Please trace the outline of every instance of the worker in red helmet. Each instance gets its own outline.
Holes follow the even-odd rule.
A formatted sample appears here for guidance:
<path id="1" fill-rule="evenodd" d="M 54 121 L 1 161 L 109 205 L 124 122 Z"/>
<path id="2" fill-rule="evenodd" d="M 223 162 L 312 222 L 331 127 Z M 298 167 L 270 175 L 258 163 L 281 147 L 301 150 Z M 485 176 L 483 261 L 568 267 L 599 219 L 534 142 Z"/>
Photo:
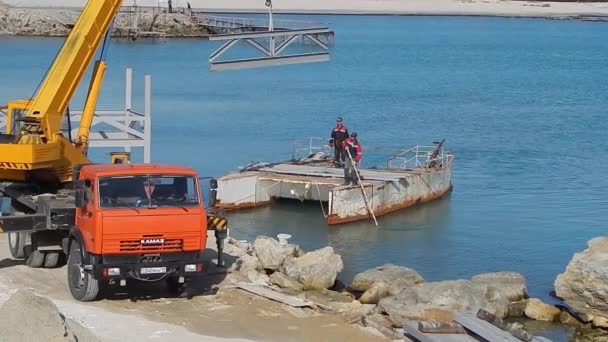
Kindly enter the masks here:
<path id="1" fill-rule="evenodd" d="M 357 138 L 357 133 L 353 132 L 343 143 L 344 152 L 347 156 L 344 171 L 345 185 L 351 184 L 356 185 L 358 184 L 358 180 L 356 167 L 359 163 L 362 157 L 362 148 L 360 143 Z"/>
<path id="2" fill-rule="evenodd" d="M 345 154 L 343 147 L 343 143 L 349 136 L 348 130 L 343 124 L 342 117 L 338 117 L 336 121 L 336 126 L 332 129 L 330 142 L 329 140 L 330 147 L 334 146 L 334 163 L 336 167 L 342 167 L 344 162 L 346 158 Z"/>

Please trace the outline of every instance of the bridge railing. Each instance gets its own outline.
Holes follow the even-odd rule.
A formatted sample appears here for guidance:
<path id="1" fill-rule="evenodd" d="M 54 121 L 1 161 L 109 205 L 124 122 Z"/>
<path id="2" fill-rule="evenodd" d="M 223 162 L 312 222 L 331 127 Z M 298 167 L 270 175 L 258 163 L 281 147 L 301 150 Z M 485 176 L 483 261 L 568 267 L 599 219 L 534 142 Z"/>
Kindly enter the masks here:
<path id="1" fill-rule="evenodd" d="M 216 16 L 199 14 L 201 15 L 195 15 L 204 25 L 214 27 L 242 28 L 246 27 L 257 28 L 268 28 L 268 19 L 264 18 L 229 17 L 225 16 Z M 275 19 L 273 20 L 275 29 L 298 29 L 321 28 L 329 28 L 328 24 L 317 22 Z"/>

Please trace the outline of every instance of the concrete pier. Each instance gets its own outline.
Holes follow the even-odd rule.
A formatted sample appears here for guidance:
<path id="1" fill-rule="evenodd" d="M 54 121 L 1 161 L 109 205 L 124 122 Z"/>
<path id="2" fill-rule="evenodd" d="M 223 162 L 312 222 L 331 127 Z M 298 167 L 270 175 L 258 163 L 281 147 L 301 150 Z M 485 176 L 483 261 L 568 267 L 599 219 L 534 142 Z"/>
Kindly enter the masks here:
<path id="1" fill-rule="evenodd" d="M 314 157 L 271 164 L 258 164 L 218 178 L 216 207 L 231 210 L 256 207 L 270 204 L 274 198 L 294 199 L 304 201 L 323 201 L 324 214 L 329 225 L 360 220 L 366 220 L 370 218 L 361 187 L 357 185 L 344 185 L 343 169 L 333 167 L 330 156 L 318 155 Z M 442 197 L 452 189 L 451 174 L 453 156 L 439 148 L 432 158 L 433 146 L 416 146 L 397 155 L 389 160 L 385 169 L 360 169 L 362 184 L 374 214 L 378 216 Z"/>

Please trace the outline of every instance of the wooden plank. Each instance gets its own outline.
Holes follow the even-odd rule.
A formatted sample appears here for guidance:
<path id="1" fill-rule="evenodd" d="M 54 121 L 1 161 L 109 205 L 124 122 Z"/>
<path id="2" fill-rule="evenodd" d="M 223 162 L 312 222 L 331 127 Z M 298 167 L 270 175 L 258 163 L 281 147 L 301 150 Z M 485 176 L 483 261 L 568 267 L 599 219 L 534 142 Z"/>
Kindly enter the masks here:
<path id="1" fill-rule="evenodd" d="M 315 307 L 315 303 L 295 297 L 283 294 L 265 286 L 245 283 L 236 283 L 236 287 L 246 291 L 266 298 L 289 305 L 293 307 Z"/>
<path id="2" fill-rule="evenodd" d="M 418 330 L 418 325 L 419 321 L 409 321 L 404 324 L 403 328 L 405 332 L 416 339 L 421 342 L 478 342 L 478 340 L 466 334 L 443 334 L 423 333 Z"/>
<path id="3" fill-rule="evenodd" d="M 379 322 L 372 316 L 364 316 L 363 321 L 365 326 L 371 327 L 377 330 L 385 336 L 391 339 L 391 340 L 400 338 L 403 336 L 399 336 L 399 334 L 396 330 L 391 327 L 386 325 Z"/>
<path id="4" fill-rule="evenodd" d="M 469 313 L 454 313 L 454 320 L 469 330 L 489 341 L 496 342 L 520 342 L 520 340 L 516 338 L 509 333 L 499 329 L 494 326 L 488 322 L 481 320 L 474 315 Z"/>
<path id="5" fill-rule="evenodd" d="M 425 333 L 460 334 L 467 334 L 466 330 L 459 324 L 453 322 L 449 323 L 450 322 L 434 321 L 421 321 L 418 325 L 418 330 Z"/>

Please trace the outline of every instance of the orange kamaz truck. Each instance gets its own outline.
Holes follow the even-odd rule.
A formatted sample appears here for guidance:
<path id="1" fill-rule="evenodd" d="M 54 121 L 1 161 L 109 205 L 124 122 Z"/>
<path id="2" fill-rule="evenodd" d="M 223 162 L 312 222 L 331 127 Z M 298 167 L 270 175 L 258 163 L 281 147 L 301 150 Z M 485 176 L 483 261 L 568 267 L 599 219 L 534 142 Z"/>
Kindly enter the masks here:
<path id="1" fill-rule="evenodd" d="M 75 299 L 82 301 L 90 301 L 96 298 L 102 284 L 125 286 L 129 279 L 144 281 L 165 281 L 172 291 L 180 293 L 192 278 L 203 271 L 202 251 L 206 248 L 208 219 L 218 241 L 222 241 L 226 236 L 226 219 L 207 215 L 203 202 L 199 178 L 194 170 L 184 166 L 156 164 L 92 164 L 74 167 L 73 189 L 65 189 L 57 193 L 34 196 L 37 213 L 5 216 L 0 217 L 0 228 L 9 234 L 9 245 L 12 255 L 17 258 L 26 258 L 26 263 L 32 267 L 56 267 L 62 257 L 67 257 L 67 272 L 69 289 Z M 15 190 L 25 195 L 23 186 L 20 190 L 4 187 L 5 191 Z"/>
<path id="2" fill-rule="evenodd" d="M 75 299 L 82 301 L 95 300 L 101 286 L 116 284 L 123 287 L 130 279 L 145 281 L 167 281 L 171 288 L 181 292 L 188 280 L 202 270 L 201 252 L 206 248 L 207 229 L 214 229 L 218 240 L 218 258 L 221 258 L 222 242 L 226 235 L 226 220 L 207 216 L 203 203 L 199 177 L 195 171 L 183 166 L 152 164 L 94 164 L 87 155 L 90 130 L 106 67 L 105 54 L 111 34 L 111 26 L 122 0 L 89 0 L 33 97 L 25 100 L 11 101 L 3 108 L 6 112 L 6 129 L 0 136 L 0 232 L 9 233 L 9 247 L 13 257 L 25 260 L 30 267 L 56 267 L 66 258 L 69 289 Z M 69 114 L 68 106 L 97 52 L 99 57 L 94 64 L 77 137 L 65 136 L 61 130 L 62 122 Z"/>

